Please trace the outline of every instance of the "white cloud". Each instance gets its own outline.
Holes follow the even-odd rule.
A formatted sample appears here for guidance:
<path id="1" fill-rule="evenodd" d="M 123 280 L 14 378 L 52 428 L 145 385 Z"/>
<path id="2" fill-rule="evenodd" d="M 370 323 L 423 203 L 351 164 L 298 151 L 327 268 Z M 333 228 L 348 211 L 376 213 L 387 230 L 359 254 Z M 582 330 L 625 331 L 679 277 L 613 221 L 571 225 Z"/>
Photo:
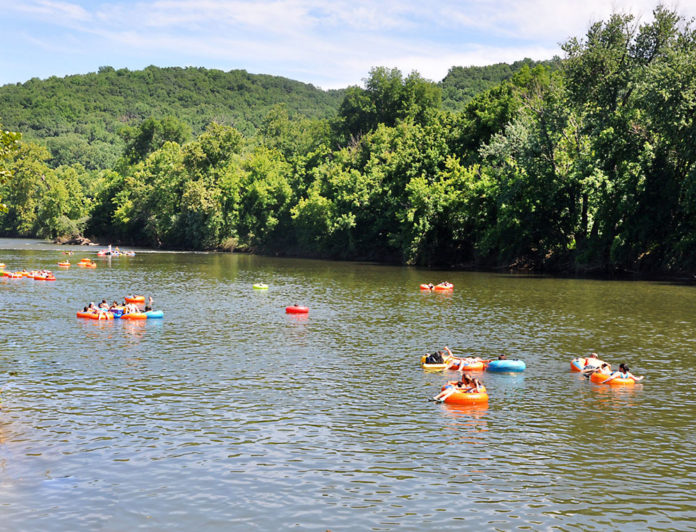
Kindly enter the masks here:
<path id="1" fill-rule="evenodd" d="M 446 24 L 479 29 L 502 35 L 517 36 L 526 40 L 548 40 L 563 41 L 572 36 L 580 36 L 584 34 L 591 23 L 606 19 L 613 13 L 631 13 L 640 21 L 646 22 L 651 19 L 652 13 L 658 2 L 654 0 L 516 0 L 474 1 L 464 3 L 469 5 L 470 9 L 462 9 L 462 3 L 442 3 L 438 15 Z M 684 7 L 676 3 L 662 2 L 667 7 L 672 7 L 686 17 L 696 16 L 696 3 L 690 1 Z"/>
<path id="2" fill-rule="evenodd" d="M 554 54 L 558 55 L 558 49 L 554 48 L 534 47 L 512 48 L 478 47 L 470 51 L 431 57 L 425 56 L 407 56 L 388 60 L 387 65 L 397 67 L 405 73 L 415 70 L 423 77 L 437 82 L 444 78 L 452 66 L 485 66 L 503 62 L 510 63 L 526 57 L 540 59 L 551 59 Z"/>
<path id="3" fill-rule="evenodd" d="M 91 17 L 88 11 L 78 4 L 65 2 L 59 2 L 47 0 L 38 0 L 34 2 L 16 2 L 10 7 L 28 14 L 35 15 L 49 21 L 56 23 L 71 23 L 75 21 L 88 21 Z"/>
<path id="4" fill-rule="evenodd" d="M 51 55 L 54 64 L 61 64 L 61 55 L 67 57 L 72 42 L 75 54 L 92 60 L 85 72 L 105 63 L 104 50 L 110 50 L 109 61 L 123 56 L 123 67 L 145 64 L 176 65 L 182 63 L 226 69 L 242 68 L 255 72 L 283 75 L 329 88 L 359 83 L 373 66 L 396 66 L 406 73 L 416 69 L 426 78 L 441 80 L 451 66 L 508 62 L 523 58 L 543 59 L 562 54 L 558 44 L 573 36 L 583 36 L 591 22 L 606 19 L 612 11 L 630 11 L 644 21 L 649 21 L 656 2 L 652 0 L 486 0 L 439 0 L 428 4 L 411 0 L 333 0 L 161 0 L 128 2 L 121 0 L 75 0 L 68 2 L 53 0 L 0 1 L 0 7 L 9 21 L 15 17 L 19 26 L 26 22 L 46 28 L 40 34 L 43 48 L 53 40 L 57 43 Z M 23 45 L 30 48 L 38 45 L 17 32 L 24 42 L 12 49 L 18 49 L 17 62 L 22 61 Z M 688 2 L 686 6 L 676 6 L 682 15 L 696 16 L 696 2 Z"/>

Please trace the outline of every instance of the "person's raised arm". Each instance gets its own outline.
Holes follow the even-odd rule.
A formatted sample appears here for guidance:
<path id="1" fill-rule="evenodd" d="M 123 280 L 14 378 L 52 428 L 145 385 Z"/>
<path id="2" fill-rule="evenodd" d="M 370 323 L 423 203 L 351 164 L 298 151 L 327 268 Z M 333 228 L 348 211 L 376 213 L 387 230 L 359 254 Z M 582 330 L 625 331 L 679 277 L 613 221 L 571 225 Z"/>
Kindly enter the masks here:
<path id="1" fill-rule="evenodd" d="M 599 384 L 607 384 L 616 378 L 617 378 L 621 375 L 620 374 L 619 372 L 615 372 L 610 376 Z"/>

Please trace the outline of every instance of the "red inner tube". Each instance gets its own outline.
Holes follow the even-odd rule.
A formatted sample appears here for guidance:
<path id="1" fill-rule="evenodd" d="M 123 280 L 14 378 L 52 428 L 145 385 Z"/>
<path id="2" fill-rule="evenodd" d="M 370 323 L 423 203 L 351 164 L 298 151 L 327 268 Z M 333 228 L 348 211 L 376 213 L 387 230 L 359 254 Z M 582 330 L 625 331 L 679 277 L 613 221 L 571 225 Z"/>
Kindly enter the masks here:
<path id="1" fill-rule="evenodd" d="M 309 311 L 308 307 L 303 306 L 293 305 L 294 306 L 290 306 L 286 307 L 286 313 L 293 314 L 305 314 L 309 312 Z"/>

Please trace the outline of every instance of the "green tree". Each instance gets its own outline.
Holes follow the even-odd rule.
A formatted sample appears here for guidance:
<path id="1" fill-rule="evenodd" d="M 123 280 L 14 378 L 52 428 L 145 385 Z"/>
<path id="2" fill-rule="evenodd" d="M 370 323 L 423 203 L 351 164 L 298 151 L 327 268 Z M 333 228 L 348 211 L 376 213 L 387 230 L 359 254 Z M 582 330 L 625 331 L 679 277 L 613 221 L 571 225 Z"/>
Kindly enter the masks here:
<path id="1" fill-rule="evenodd" d="M 0 186 L 7 184 L 12 175 L 12 171 L 9 167 L 7 160 L 18 150 L 21 135 L 14 132 L 3 130 L 0 123 Z M 0 212 L 7 212 L 7 207 L 5 204 L 0 202 Z"/>
<path id="2" fill-rule="evenodd" d="M 664 264 L 671 234 L 675 231 L 681 211 L 678 205 L 679 191 L 685 175 L 670 164 L 669 153 L 684 141 L 673 138 L 666 140 L 654 119 L 660 113 L 655 105 L 670 92 L 675 105 L 667 114 L 680 113 L 678 101 L 686 85 L 666 90 L 658 85 L 654 74 L 658 72 L 678 71 L 675 59 L 693 54 L 693 33 L 676 13 L 659 6 L 653 13 L 654 21 L 638 26 L 630 15 L 614 15 L 607 21 L 593 24 L 584 40 L 572 39 L 563 46 L 568 56 L 564 69 L 570 101 L 582 123 L 580 132 L 590 140 L 590 148 L 595 160 L 592 172 L 606 181 L 589 234 L 591 240 L 587 252 L 593 252 L 594 261 L 630 270 L 642 263 Z"/>
<path id="3" fill-rule="evenodd" d="M 262 147 L 258 147 L 242 161 L 240 180 L 241 185 L 239 233 L 242 240 L 254 248 L 263 249 L 281 242 L 285 245 L 291 245 L 290 214 L 292 191 L 287 177 L 291 168 L 279 152 Z"/>
<path id="4" fill-rule="evenodd" d="M 21 236 L 35 236 L 40 225 L 39 208 L 44 197 L 48 190 L 50 182 L 50 170 L 44 162 L 49 156 L 48 150 L 32 143 L 21 143 L 11 156 L 10 161 L 12 176 L 10 183 L 5 183 L 2 195 L 8 203 L 8 209 L 2 216 L 0 224 L 6 233 Z"/>
<path id="5" fill-rule="evenodd" d="M 80 177 L 85 174 L 85 170 L 79 165 L 69 167 L 62 166 L 53 171 L 48 172 L 48 189 L 42 197 L 38 210 L 38 227 L 36 231 L 37 236 L 52 238 L 59 236 L 77 236 L 83 233 L 90 209 L 89 199 L 85 196 Z"/>
<path id="6" fill-rule="evenodd" d="M 344 142 L 354 139 L 376 129 L 379 123 L 393 128 L 399 120 L 410 120 L 424 125 L 441 105 L 441 90 L 436 84 L 423 79 L 415 70 L 404 79 L 400 70 L 393 68 L 377 67 L 372 69 L 365 83 L 365 88 L 351 87 L 346 91 L 346 95 L 339 109 L 339 119 L 336 126 Z"/>
<path id="7" fill-rule="evenodd" d="M 150 117 L 142 122 L 137 128 L 125 127 L 121 133 L 126 143 L 125 156 L 127 163 L 133 164 L 144 160 L 148 155 L 163 146 L 165 142 L 170 141 L 182 144 L 190 138 L 191 132 L 190 127 L 174 117 L 167 117 L 160 119 Z"/>

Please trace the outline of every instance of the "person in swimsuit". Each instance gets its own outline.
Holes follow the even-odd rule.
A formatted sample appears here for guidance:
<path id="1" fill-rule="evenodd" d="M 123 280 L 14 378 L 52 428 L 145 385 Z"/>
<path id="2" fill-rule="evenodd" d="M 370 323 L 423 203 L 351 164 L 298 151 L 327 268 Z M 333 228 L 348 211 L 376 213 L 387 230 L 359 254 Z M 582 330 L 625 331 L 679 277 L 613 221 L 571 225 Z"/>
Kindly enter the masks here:
<path id="1" fill-rule="evenodd" d="M 619 370 L 610 374 L 612 375 L 601 384 L 607 383 L 617 378 L 626 379 L 631 379 L 635 382 L 639 382 L 645 377 L 643 376 L 637 377 L 630 373 L 629 367 L 623 363 L 619 365 Z"/>

